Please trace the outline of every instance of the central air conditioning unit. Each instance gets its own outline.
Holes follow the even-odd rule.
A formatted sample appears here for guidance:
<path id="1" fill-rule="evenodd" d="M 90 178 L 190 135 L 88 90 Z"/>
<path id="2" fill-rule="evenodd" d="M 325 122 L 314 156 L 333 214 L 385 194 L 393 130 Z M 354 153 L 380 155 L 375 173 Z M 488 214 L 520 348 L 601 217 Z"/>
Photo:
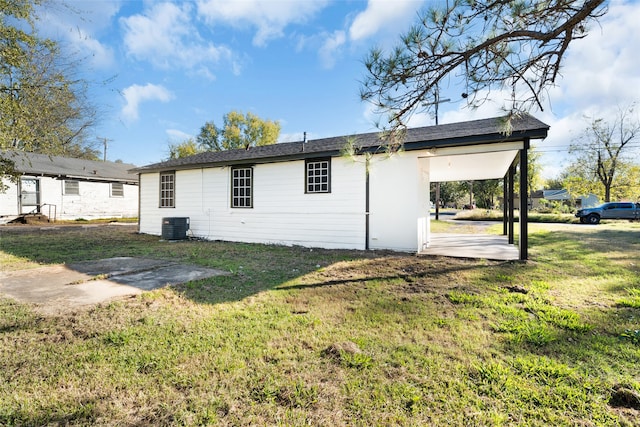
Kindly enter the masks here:
<path id="1" fill-rule="evenodd" d="M 162 219 L 162 240 L 182 240 L 186 239 L 189 228 L 189 217 L 167 217 Z"/>

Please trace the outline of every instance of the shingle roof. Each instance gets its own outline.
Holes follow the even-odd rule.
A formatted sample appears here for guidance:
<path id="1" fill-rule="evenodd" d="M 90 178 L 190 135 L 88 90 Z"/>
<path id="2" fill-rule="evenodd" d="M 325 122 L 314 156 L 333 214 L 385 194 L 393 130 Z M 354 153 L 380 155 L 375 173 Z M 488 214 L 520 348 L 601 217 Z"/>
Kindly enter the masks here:
<path id="1" fill-rule="evenodd" d="M 33 153 L 5 151 L 0 153 L 0 158 L 3 157 L 14 161 L 16 170 L 25 175 L 45 176 L 62 178 L 92 180 L 93 181 L 109 181 L 133 183 L 138 183 L 138 175 L 129 171 L 137 166 L 123 163 L 95 161 Z"/>
<path id="2" fill-rule="evenodd" d="M 374 151 L 386 146 L 381 132 L 374 132 L 347 136 L 340 136 L 308 141 L 281 143 L 265 146 L 216 152 L 210 151 L 183 158 L 174 159 L 137 168 L 131 171 L 141 173 L 146 172 L 209 166 L 219 166 L 248 163 L 264 163 L 327 156 L 338 156 L 349 139 L 361 152 Z M 549 126 L 530 115 L 524 115 L 512 120 L 511 134 L 504 133 L 504 117 L 500 117 L 426 127 L 408 129 L 405 136 L 403 149 L 407 151 L 428 148 L 484 144 L 522 140 L 524 138 L 541 139 L 546 137 Z"/>

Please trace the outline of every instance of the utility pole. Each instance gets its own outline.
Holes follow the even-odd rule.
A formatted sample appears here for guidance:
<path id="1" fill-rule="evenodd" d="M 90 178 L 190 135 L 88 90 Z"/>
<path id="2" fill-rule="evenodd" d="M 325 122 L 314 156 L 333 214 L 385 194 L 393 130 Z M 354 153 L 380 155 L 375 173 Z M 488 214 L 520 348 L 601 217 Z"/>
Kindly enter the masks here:
<path id="1" fill-rule="evenodd" d="M 438 120 L 439 104 L 452 101 L 448 98 L 440 100 L 439 95 L 439 91 L 436 87 L 435 96 L 435 101 L 431 103 L 423 104 L 426 106 L 430 105 L 434 105 L 435 111 L 435 123 L 436 127 L 439 123 Z M 436 189 L 435 212 L 435 219 L 438 220 L 439 218 L 440 193 L 440 182 L 435 182 Z"/>
<path id="2" fill-rule="evenodd" d="M 439 109 L 438 107 L 440 103 L 450 102 L 452 100 L 448 98 L 446 98 L 441 100 L 439 97 L 439 91 L 435 91 L 435 100 L 432 104 L 434 105 L 435 109 L 435 124 L 438 125 L 438 113 Z"/>
<path id="3" fill-rule="evenodd" d="M 97 139 L 103 142 L 104 149 L 103 152 L 103 161 L 106 162 L 107 160 L 107 156 L 108 142 L 112 141 L 113 140 L 103 137 L 98 137 Z"/>

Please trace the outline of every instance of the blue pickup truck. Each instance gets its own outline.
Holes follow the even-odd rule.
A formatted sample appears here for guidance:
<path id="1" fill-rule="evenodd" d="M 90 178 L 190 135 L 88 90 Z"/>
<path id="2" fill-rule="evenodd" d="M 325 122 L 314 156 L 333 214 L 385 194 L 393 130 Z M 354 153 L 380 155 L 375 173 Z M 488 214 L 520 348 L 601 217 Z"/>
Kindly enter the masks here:
<path id="1" fill-rule="evenodd" d="M 598 224 L 601 219 L 613 219 L 640 220 L 640 203 L 622 202 L 608 202 L 596 207 L 581 209 L 576 212 L 575 216 L 579 218 L 580 222 L 584 224 Z"/>

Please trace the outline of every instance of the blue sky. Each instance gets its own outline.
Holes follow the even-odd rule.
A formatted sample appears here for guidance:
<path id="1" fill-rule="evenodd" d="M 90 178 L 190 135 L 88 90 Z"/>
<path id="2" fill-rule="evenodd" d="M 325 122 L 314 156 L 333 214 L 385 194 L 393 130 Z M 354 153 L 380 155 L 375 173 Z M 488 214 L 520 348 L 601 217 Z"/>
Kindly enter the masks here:
<path id="1" fill-rule="evenodd" d="M 359 100 L 359 84 L 365 73 L 363 58 L 372 46 L 392 47 L 399 35 L 413 24 L 420 8 L 438 5 L 438 1 L 400 0 L 276 0 L 122 1 L 66 0 L 73 11 L 60 7 L 46 12 L 38 25 L 44 34 L 61 42 L 70 55 L 83 59 L 83 73 L 93 84 L 91 96 L 100 109 L 100 125 L 94 138 L 108 140 L 107 159 L 142 165 L 167 159 L 169 145 L 196 135 L 203 124 L 211 120 L 221 126 L 224 114 L 235 109 L 282 123 L 280 141 L 300 140 L 306 131 L 309 139 L 376 131 L 376 118 L 370 105 Z M 549 108 L 531 113 L 552 126 L 550 136 L 536 147 L 543 155 L 546 176 L 554 176 L 562 167 L 567 146 L 577 138 L 586 125 L 585 116 L 611 117 L 618 106 L 640 100 L 640 25 L 640 3 L 615 1 L 609 4 L 609 12 L 584 40 L 574 41 L 566 60 L 561 81 L 548 94 Z M 445 123 L 499 115 L 503 97 L 498 92 L 478 110 L 467 109 L 457 93 L 448 96 L 446 87 L 442 96 L 457 100 L 440 106 L 439 123 Z M 419 115 L 412 118 L 411 126 L 434 125 L 434 117 Z"/>

